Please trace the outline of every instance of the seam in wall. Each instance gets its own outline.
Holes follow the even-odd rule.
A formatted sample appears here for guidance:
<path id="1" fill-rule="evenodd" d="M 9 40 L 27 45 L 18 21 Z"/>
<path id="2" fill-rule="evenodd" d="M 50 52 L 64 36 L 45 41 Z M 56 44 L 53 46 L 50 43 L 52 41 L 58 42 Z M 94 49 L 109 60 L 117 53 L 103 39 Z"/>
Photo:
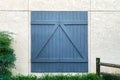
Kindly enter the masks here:
<path id="1" fill-rule="evenodd" d="M 88 63 L 89 63 L 88 66 L 89 66 L 89 72 L 91 72 L 91 0 L 90 0 L 90 11 L 87 12 L 90 12 L 89 14 L 90 14 L 90 22 L 89 23 L 90 23 L 90 28 L 87 29 L 90 30 L 89 32 L 90 37 L 87 37 L 90 38 L 88 41 L 89 41 L 89 45 L 90 45 L 90 47 L 88 48 L 89 50 L 88 50 L 89 52 L 88 52 Z M 90 41 L 89 40 L 90 40 Z"/>
<path id="2" fill-rule="evenodd" d="M 12 12 L 29 12 L 29 10 L 0 10 L 1 11 Z"/>
<path id="3" fill-rule="evenodd" d="M 92 10 L 91 8 L 90 12 L 120 12 L 120 10 Z"/>
<path id="4" fill-rule="evenodd" d="M 120 10 L 92 10 L 91 8 L 90 10 L 87 10 L 88 12 L 120 12 Z M 6 12 L 30 12 L 35 10 L 29 10 L 29 7 L 28 10 L 0 10 L 0 11 L 6 11 Z M 35 11 L 36 11 L 36 10 Z"/>
<path id="5" fill-rule="evenodd" d="M 29 0 L 28 1 L 28 11 L 27 9 L 28 13 L 28 73 L 29 75 L 31 70 L 30 69 L 30 53 L 31 55 L 30 51 L 31 53 L 30 48 L 31 48 L 30 43 L 30 39 L 31 41 L 30 36 L 30 23 L 29 25 L 30 20 L 30 16 L 29 5 Z"/>

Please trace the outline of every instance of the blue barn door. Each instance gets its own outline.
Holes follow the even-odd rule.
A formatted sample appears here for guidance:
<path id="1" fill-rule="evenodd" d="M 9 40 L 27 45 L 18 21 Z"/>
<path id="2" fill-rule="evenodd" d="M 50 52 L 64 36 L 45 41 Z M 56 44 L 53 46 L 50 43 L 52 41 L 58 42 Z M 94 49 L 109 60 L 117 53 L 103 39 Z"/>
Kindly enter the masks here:
<path id="1" fill-rule="evenodd" d="M 31 71 L 34 72 L 88 72 L 88 24 L 88 15 L 86 11 L 33 11 L 31 14 Z"/>

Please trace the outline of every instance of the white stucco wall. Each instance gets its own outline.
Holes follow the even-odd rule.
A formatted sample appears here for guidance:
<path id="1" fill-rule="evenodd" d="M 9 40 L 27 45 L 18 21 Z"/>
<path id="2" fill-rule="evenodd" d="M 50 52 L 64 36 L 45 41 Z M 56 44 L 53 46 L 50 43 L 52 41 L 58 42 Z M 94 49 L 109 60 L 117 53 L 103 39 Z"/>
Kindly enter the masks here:
<path id="1" fill-rule="evenodd" d="M 95 64 L 95 59 L 96 57 L 100 57 L 102 62 L 106 62 L 111 63 L 120 64 L 119 61 L 120 63 L 120 50 L 119 52 L 120 48 L 120 18 L 119 20 L 120 16 L 120 12 L 91 12 L 91 64 Z M 94 71 L 95 67 L 94 65 L 91 65 L 91 70 Z M 109 72 L 115 71 L 115 72 L 117 71 L 118 73 L 118 71 L 113 69 L 114 70 L 109 70 L 108 68 Z M 102 68 L 103 70 L 101 71 L 106 71 L 108 70 Z M 120 69 L 119 71 L 120 72 Z"/>
<path id="2" fill-rule="evenodd" d="M 89 45 L 88 43 L 89 54 L 88 52 L 89 60 L 89 72 L 95 72 L 95 61 L 96 57 L 100 57 L 102 62 L 107 62 L 119 64 L 120 60 L 120 27 L 119 29 L 120 23 L 120 4 L 119 6 L 120 1 L 118 0 L 72 0 L 0 0 L 0 30 L 5 30 L 10 31 L 15 33 L 14 38 L 13 46 L 15 50 L 15 53 L 17 58 L 16 65 L 16 69 L 13 70 L 14 74 L 19 74 L 17 73 L 26 74 L 31 74 L 30 55 L 31 55 L 30 44 L 31 46 L 30 39 L 30 16 L 30 12 L 33 11 L 85 11 L 83 10 L 88 11 L 89 24 L 88 25 L 88 41 Z M 117 71 L 118 73 L 118 70 L 114 69 L 112 70 L 108 68 L 102 68 L 103 71 Z M 33 73 L 36 74 L 37 76 L 37 73 Z"/>

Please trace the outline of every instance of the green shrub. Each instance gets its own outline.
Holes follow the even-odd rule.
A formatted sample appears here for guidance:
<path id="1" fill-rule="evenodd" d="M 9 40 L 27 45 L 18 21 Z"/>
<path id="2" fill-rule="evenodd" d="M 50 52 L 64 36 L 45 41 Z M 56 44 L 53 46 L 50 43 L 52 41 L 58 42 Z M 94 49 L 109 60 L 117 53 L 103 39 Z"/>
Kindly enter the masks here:
<path id="1" fill-rule="evenodd" d="M 103 78 L 98 76 L 99 75 L 93 74 L 90 74 L 82 76 L 82 79 L 80 80 L 105 80 Z"/>
<path id="2" fill-rule="evenodd" d="M 13 76 L 12 79 L 13 80 L 120 80 L 120 79 L 114 78 L 116 77 L 108 76 L 102 76 L 100 77 L 95 74 L 86 74 L 82 75 L 73 75 L 75 76 L 71 75 L 44 75 L 40 77 L 34 76 L 35 75 L 30 75 L 26 76 L 22 75 Z"/>
<path id="3" fill-rule="evenodd" d="M 22 75 L 19 75 L 12 77 L 12 80 L 38 80 L 37 76 L 30 75 L 26 76 Z"/>
<path id="4" fill-rule="evenodd" d="M 115 77 L 107 75 L 105 75 L 102 77 L 106 80 L 120 80 L 120 78 Z"/>
<path id="5" fill-rule="evenodd" d="M 12 75 L 11 69 L 15 66 L 14 63 L 14 62 L 16 59 L 14 52 L 14 50 L 11 46 L 11 44 L 13 40 L 13 38 L 11 36 L 12 33 L 5 31 L 0 31 L 0 75 L 2 80 L 10 80 Z"/>
<path id="6" fill-rule="evenodd" d="M 73 75 L 75 76 L 71 75 L 44 75 L 40 77 L 38 77 L 31 75 L 27 76 L 19 75 L 12 77 L 12 80 L 105 80 L 103 78 L 98 76 L 95 74 L 88 74 L 84 75 Z"/>

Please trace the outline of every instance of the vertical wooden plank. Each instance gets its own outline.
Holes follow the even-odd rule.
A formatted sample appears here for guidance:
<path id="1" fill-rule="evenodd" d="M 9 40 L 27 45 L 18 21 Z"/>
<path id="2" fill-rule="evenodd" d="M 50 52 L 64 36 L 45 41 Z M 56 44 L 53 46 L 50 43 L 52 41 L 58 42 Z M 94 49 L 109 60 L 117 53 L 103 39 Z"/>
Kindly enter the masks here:
<path id="1" fill-rule="evenodd" d="M 100 58 L 96 58 L 96 73 L 99 77 L 100 75 Z"/>

